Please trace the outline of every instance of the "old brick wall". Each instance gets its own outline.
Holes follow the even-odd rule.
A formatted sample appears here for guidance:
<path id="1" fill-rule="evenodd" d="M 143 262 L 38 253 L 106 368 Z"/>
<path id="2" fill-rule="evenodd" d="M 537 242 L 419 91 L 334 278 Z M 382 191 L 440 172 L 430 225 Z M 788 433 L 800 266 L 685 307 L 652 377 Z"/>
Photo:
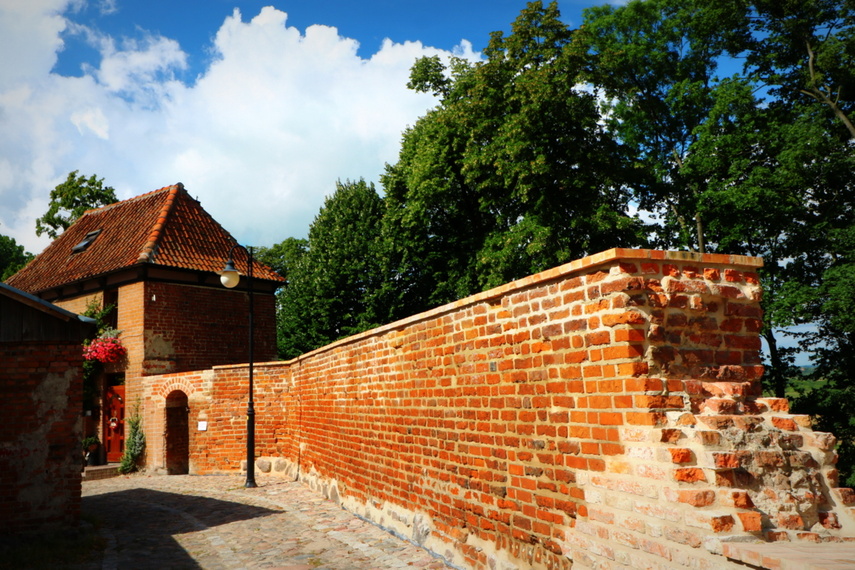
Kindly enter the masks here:
<path id="1" fill-rule="evenodd" d="M 351 510 L 435 552 L 461 567 L 671 567 L 724 568 L 723 546 L 735 541 L 840 541 L 855 538 L 852 492 L 837 488 L 832 435 L 812 432 L 806 417 L 788 414 L 786 400 L 761 397 L 759 259 L 643 250 L 610 250 L 333 344 L 286 363 L 269 363 L 255 367 L 259 469 L 301 478 Z M 198 473 L 234 470 L 245 456 L 246 366 L 228 366 L 202 372 L 148 377 L 145 390 L 154 407 L 161 406 L 169 385 L 185 385 L 191 400 L 191 426 L 206 420 L 208 430 L 191 432 L 191 466 Z"/>
<path id="2" fill-rule="evenodd" d="M 147 375 L 205 369 L 215 365 L 246 362 L 248 351 L 248 293 L 221 288 L 202 287 L 178 284 L 146 282 L 142 302 L 134 305 L 144 309 L 144 345 L 143 374 Z M 255 323 L 255 356 L 259 362 L 276 358 L 275 312 L 273 295 L 256 293 L 254 297 Z"/>
<path id="3" fill-rule="evenodd" d="M 146 436 L 145 462 L 147 466 L 162 468 L 166 466 L 165 412 L 162 404 L 171 391 L 180 391 L 187 395 L 190 409 L 190 444 L 192 449 L 199 433 L 196 429 L 208 398 L 200 396 L 211 391 L 210 380 L 200 375 L 189 375 L 173 382 L 159 383 L 154 390 L 147 378 L 164 372 L 171 373 L 206 369 L 216 364 L 243 362 L 248 360 L 248 293 L 224 289 L 152 282 L 134 284 L 140 289 L 131 303 L 120 302 L 120 323 L 142 319 L 144 325 L 131 327 L 139 335 L 133 352 L 129 349 L 129 368 L 126 383 L 130 413 L 139 404 L 144 417 L 143 426 Z M 255 358 L 260 362 L 276 358 L 275 312 L 273 295 L 256 293 L 254 297 Z M 229 410 L 229 388 L 233 383 L 227 380 L 218 383 L 213 399 L 220 402 L 217 410 Z M 232 451 L 241 445 L 235 431 L 219 429 L 217 436 L 226 436 L 222 449 Z M 240 433 L 245 432 L 245 402 L 244 411 L 234 410 L 230 423 L 241 424 Z M 217 469 L 240 468 L 233 461 L 225 464 L 217 463 Z M 190 473 L 199 472 L 198 461 L 191 458 Z"/>
<path id="4" fill-rule="evenodd" d="M 81 373 L 82 353 L 80 342 L 33 342 L 22 343 L 0 343 L 0 398 L 3 414 L 0 424 L 0 534 L 32 532 L 77 525 L 80 513 L 82 456 L 81 443 L 82 379 Z"/>
<path id="5" fill-rule="evenodd" d="M 99 291 L 95 293 L 83 295 L 57 302 L 55 304 L 67 310 L 77 314 L 85 314 L 91 303 L 97 303 L 98 306 L 103 306 L 103 293 Z"/>

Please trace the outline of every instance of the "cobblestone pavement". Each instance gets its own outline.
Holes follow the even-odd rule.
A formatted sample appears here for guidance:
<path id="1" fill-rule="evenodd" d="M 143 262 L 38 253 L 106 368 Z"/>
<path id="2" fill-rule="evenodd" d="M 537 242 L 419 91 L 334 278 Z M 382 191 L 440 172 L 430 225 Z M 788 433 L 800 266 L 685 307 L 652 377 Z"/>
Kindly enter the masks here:
<path id="1" fill-rule="evenodd" d="M 94 567 L 104 569 L 213 569 L 273 568 L 281 570 L 448 568 L 444 562 L 418 547 L 356 517 L 302 484 L 271 477 L 256 477 L 259 487 L 250 490 L 243 487 L 244 479 L 237 475 L 193 476 L 171 476 L 142 474 L 83 482 L 82 510 L 86 517 L 99 523 L 107 544 L 101 564 Z"/>

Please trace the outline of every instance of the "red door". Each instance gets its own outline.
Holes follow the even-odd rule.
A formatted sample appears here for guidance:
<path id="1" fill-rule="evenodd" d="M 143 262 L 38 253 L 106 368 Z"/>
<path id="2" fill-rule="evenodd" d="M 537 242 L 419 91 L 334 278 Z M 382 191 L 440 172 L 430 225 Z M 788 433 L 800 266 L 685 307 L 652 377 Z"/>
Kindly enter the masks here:
<path id="1" fill-rule="evenodd" d="M 125 408 L 124 404 L 125 390 L 124 385 L 106 387 L 104 403 L 104 444 L 107 463 L 120 462 L 124 449 L 124 416 Z"/>

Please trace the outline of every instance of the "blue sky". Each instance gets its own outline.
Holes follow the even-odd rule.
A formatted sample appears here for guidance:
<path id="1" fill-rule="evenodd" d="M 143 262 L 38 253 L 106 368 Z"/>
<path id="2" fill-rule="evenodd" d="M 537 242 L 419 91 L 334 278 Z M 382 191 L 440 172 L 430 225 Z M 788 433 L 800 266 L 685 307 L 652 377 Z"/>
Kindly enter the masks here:
<path id="1" fill-rule="evenodd" d="M 200 0 L 179 1 L 171 0 L 127 1 L 117 0 L 110 3 L 90 2 L 81 6 L 70 6 L 64 14 L 71 20 L 103 31 L 115 37 L 139 37 L 147 32 L 177 39 L 189 56 L 189 63 L 193 71 L 201 71 L 211 56 L 206 52 L 215 32 L 236 7 L 247 17 L 255 16 L 264 6 L 273 6 L 288 14 L 288 24 L 302 30 L 313 24 L 333 25 L 342 36 L 360 41 L 359 55 L 365 57 L 377 50 L 387 38 L 395 42 L 420 41 L 426 45 L 450 51 L 464 39 L 470 41 L 477 52 L 484 48 L 492 31 L 509 31 L 511 23 L 525 5 L 525 0 L 375 0 L 371 1 L 335 0 L 294 1 Z M 65 47 L 54 70 L 65 75 L 80 75 L 81 61 L 97 62 L 99 52 L 72 34 L 67 34 Z M 564 20 L 575 27 L 581 20 L 581 10 L 593 2 L 564 0 L 558 3 Z"/>
<path id="2" fill-rule="evenodd" d="M 73 170 L 100 176 L 123 200 L 179 181 L 243 244 L 266 246 L 290 237 L 304 237 L 325 196 L 334 192 L 336 181 L 362 178 L 378 184 L 385 165 L 396 161 L 402 132 L 437 102 L 431 96 L 406 90 L 409 70 L 416 58 L 431 55 L 478 60 L 492 30 L 507 30 L 525 4 L 524 0 L 316 0 L 310 1 L 199 0 L 0 0 L 0 140 L 0 231 L 36 254 L 48 244 L 47 236 L 36 237 L 34 220 L 46 211 L 51 190 Z M 561 0 L 563 20 L 576 27 L 589 1 Z"/>

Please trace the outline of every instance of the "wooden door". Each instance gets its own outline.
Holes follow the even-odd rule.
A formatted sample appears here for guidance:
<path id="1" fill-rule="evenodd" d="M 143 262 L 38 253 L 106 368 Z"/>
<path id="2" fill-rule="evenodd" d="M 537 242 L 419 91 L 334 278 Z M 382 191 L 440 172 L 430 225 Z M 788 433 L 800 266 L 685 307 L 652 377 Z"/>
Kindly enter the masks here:
<path id="1" fill-rule="evenodd" d="M 124 430 L 125 404 L 125 385 L 108 386 L 105 391 L 104 406 L 104 416 L 103 437 L 107 463 L 120 462 L 124 450 L 125 435 Z"/>

